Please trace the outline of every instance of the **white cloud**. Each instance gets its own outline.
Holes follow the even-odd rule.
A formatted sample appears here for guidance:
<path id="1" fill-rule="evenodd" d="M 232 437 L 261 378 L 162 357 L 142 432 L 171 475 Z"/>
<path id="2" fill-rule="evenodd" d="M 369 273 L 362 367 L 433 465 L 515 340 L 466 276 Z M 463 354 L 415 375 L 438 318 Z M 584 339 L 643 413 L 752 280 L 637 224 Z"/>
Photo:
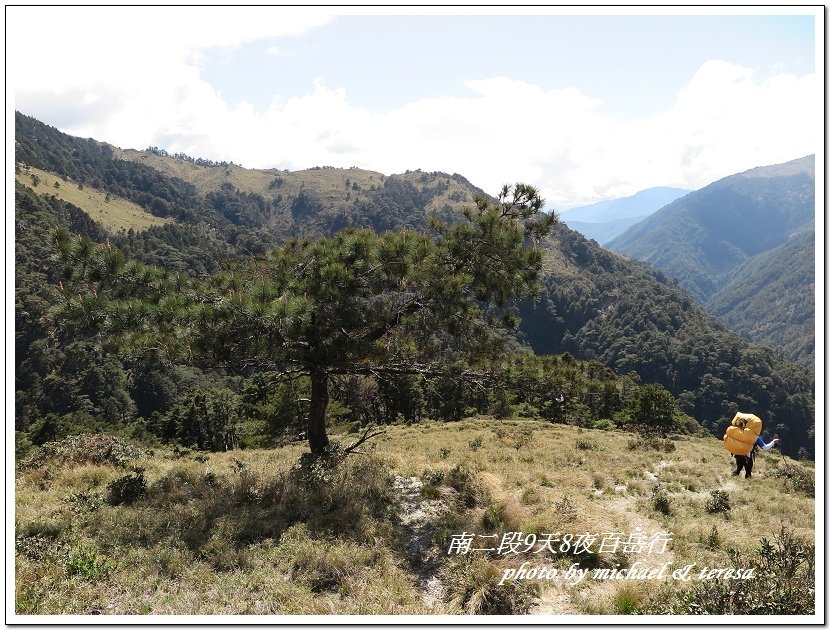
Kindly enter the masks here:
<path id="1" fill-rule="evenodd" d="M 210 47 L 231 47 L 266 37 L 295 34 L 326 23 L 332 15 L 321 10 L 295 7 L 288 11 L 267 7 L 249 7 L 244 11 L 230 7 L 8 7 L 7 12 L 8 35 L 7 82 L 15 97 L 14 107 L 32 115 L 40 115 L 69 133 L 92 136 L 125 146 L 145 148 L 154 135 L 166 135 L 181 127 L 220 121 L 230 113 L 220 94 L 200 78 L 197 64 L 201 50 Z M 109 107 L 85 110 L 81 105 L 90 100 L 108 103 Z M 211 129 L 205 126 L 199 132 L 209 134 Z"/>
<path id="2" fill-rule="evenodd" d="M 8 65 L 16 107 L 70 133 L 104 140 L 123 147 L 144 148 L 152 143 L 196 156 L 237 162 L 249 167 L 305 168 L 317 165 L 358 166 L 388 173 L 417 169 L 457 172 L 492 193 L 503 183 L 521 180 L 538 185 L 554 208 L 630 194 L 656 184 L 698 188 L 718 178 L 756 166 L 784 161 L 819 151 L 822 95 L 817 76 L 779 74 L 760 81 L 750 69 L 715 59 L 704 64 L 680 92 L 673 106 L 647 119 L 617 120 L 601 114 L 601 102 L 575 88 L 548 90 L 503 76 L 466 81 L 469 95 L 450 97 L 436 95 L 390 111 L 376 111 L 351 105 L 347 90 L 318 78 L 311 93 L 298 98 L 277 99 L 263 113 L 244 101 L 231 108 L 219 91 L 199 77 L 199 51 L 210 46 L 233 46 L 267 36 L 298 32 L 326 22 L 323 12 L 296 10 L 289 19 L 276 19 L 266 6 L 257 16 L 221 7 L 134 9 L 90 7 L 8 7 Z M 39 24 L 37 29 L 17 28 L 22 20 Z"/>

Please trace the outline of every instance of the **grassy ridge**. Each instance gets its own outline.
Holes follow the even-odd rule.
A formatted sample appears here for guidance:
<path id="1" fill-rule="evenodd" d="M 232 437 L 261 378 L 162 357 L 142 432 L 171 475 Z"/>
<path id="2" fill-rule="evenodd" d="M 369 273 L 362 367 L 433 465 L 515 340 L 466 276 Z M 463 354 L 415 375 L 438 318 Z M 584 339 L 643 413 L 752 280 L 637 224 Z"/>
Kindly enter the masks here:
<path id="1" fill-rule="evenodd" d="M 729 567 L 728 547 L 746 551 L 784 526 L 811 543 L 814 536 L 814 499 L 806 481 L 813 471 L 774 452 L 760 455 L 752 480 L 730 477 L 731 460 L 718 441 L 710 438 L 649 439 L 618 431 L 587 430 L 533 421 L 480 419 L 390 427 L 361 455 L 353 455 L 337 466 L 296 467 L 304 446 L 214 454 L 160 451 L 113 462 L 112 448 L 96 459 L 94 447 L 60 447 L 57 455 L 20 468 L 16 484 L 16 607 L 19 614 L 447 614 L 502 611 L 531 614 L 631 613 L 659 603 L 660 582 L 586 581 L 574 586 L 555 580 L 521 591 L 496 583 L 503 569 L 536 557 L 449 556 L 445 551 L 453 534 L 554 533 L 671 532 L 672 541 L 665 555 L 592 556 L 595 566 L 613 566 L 613 562 Z M 418 478 L 423 502 L 436 508 L 423 516 L 424 552 L 432 548 L 429 577 L 442 588 L 430 595 L 425 588 L 425 565 L 411 554 L 412 526 L 405 524 L 413 506 L 402 501 L 397 480 Z M 138 477 L 136 466 L 147 487 L 130 498 L 121 483 L 120 500 L 113 500 L 114 480 Z M 555 560 L 564 570 L 576 557 L 562 557 Z M 713 491 L 721 492 L 717 509 L 712 509 Z M 335 435 L 346 444 L 353 436 Z"/>
<path id="2" fill-rule="evenodd" d="M 138 205 L 120 197 L 102 192 L 91 187 L 80 188 L 74 183 L 63 179 L 59 176 L 27 165 L 16 176 L 16 180 L 41 195 L 53 195 L 82 209 L 93 219 L 112 232 L 131 229 L 142 231 L 154 226 L 158 226 L 173 222 L 169 219 L 153 216 Z"/>
<path id="3" fill-rule="evenodd" d="M 378 172 L 355 168 L 321 167 L 295 171 L 287 171 L 275 169 L 249 169 L 234 164 L 209 166 L 146 151 L 126 150 L 113 148 L 115 158 L 145 164 L 165 174 L 193 184 L 202 196 L 220 189 L 222 184 L 229 183 L 242 192 L 259 194 L 267 199 L 279 196 L 288 204 L 289 200 L 297 198 L 303 190 L 312 190 L 325 207 L 345 207 L 367 200 L 367 193 L 382 187 L 388 178 L 403 180 L 421 188 L 433 189 L 440 182 L 448 182 L 448 188 L 432 198 L 424 210 L 431 213 L 449 205 L 458 212 L 472 204 L 474 193 L 480 191 L 447 176 L 433 176 L 418 170 L 388 176 Z"/>

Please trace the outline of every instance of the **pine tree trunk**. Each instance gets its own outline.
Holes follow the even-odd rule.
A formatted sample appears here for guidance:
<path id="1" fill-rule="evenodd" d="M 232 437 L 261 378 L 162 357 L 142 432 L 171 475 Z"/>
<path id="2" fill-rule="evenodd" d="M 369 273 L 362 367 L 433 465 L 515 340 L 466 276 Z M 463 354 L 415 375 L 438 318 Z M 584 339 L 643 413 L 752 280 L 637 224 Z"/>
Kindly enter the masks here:
<path id="1" fill-rule="evenodd" d="M 311 452 L 317 454 L 324 453 L 329 444 L 325 425 L 326 417 L 326 410 L 329 402 L 328 387 L 328 374 L 323 370 L 316 367 L 311 370 L 310 376 L 311 382 L 311 393 L 307 435 Z"/>

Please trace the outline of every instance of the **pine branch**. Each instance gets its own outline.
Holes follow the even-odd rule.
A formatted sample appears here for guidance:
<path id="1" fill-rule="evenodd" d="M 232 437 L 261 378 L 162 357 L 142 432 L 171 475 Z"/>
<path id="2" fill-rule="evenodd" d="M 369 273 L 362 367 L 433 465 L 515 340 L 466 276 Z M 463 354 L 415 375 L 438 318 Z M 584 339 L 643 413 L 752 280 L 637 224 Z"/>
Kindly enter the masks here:
<path id="1" fill-rule="evenodd" d="M 343 450 L 344 455 L 354 452 L 360 454 L 356 449 L 361 445 L 370 439 L 379 435 L 386 433 L 386 431 L 382 430 L 371 433 L 373 427 L 370 424 L 366 429 L 360 438 L 352 444 Z"/>

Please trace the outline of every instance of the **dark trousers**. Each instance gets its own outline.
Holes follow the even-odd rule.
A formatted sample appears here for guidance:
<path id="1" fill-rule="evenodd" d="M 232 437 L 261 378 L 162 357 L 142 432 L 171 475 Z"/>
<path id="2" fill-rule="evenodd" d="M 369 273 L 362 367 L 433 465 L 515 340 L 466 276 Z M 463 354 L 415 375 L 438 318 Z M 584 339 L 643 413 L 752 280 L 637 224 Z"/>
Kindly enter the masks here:
<path id="1" fill-rule="evenodd" d="M 733 475 L 736 476 L 740 475 L 741 471 L 745 469 L 745 477 L 750 479 L 752 470 L 754 457 L 753 456 L 753 452 L 745 456 L 741 455 L 735 455 L 737 468 Z"/>

